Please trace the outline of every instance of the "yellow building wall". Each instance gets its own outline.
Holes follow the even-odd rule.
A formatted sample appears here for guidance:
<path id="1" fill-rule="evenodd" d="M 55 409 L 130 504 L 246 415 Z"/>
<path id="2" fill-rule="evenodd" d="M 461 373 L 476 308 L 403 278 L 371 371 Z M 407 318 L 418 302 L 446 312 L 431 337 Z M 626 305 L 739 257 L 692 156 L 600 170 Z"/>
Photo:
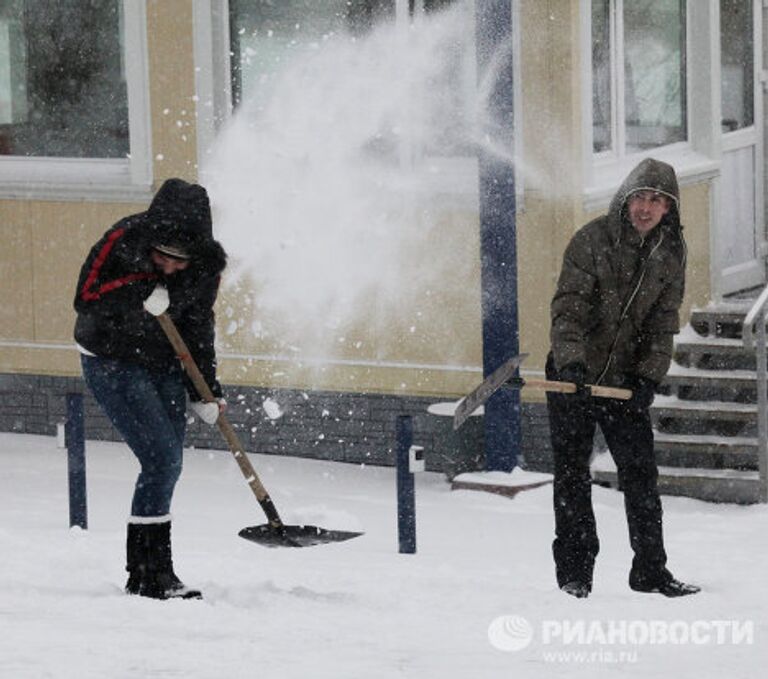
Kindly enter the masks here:
<path id="1" fill-rule="evenodd" d="M 152 128 L 153 174 L 158 186 L 164 178 L 179 177 L 189 181 L 195 181 L 197 176 L 197 140 L 195 122 L 196 105 L 194 52 L 193 47 L 193 3 L 188 0 L 147 0 L 147 35 L 150 81 L 150 101 Z"/>
<path id="2" fill-rule="evenodd" d="M 371 299 L 370 312 L 337 331 L 342 339 L 319 360 L 298 337 L 295 353 L 280 340 L 281 317 L 254 318 L 253 307 L 242 305 L 243 289 L 225 282 L 217 305 L 220 378 L 227 383 L 296 388 L 455 396 L 466 392 L 479 382 L 482 359 L 480 296 L 479 227 L 476 206 L 461 207 L 425 196 L 423 210 L 414 211 L 414 227 L 428 211 L 433 224 L 419 251 L 403 252 L 403 276 L 413 276 L 417 288 L 420 265 L 432 259 L 445 263 L 441 283 L 417 299 L 404 294 L 399 314 L 382 325 L 375 315 L 375 294 Z M 542 372 L 549 341 L 549 302 L 555 287 L 563 250 L 575 230 L 592 216 L 582 213 L 579 2 L 523 0 L 521 4 L 523 138 L 523 162 L 519 170 L 525 192 L 517 222 L 521 351 L 531 354 L 522 367 L 525 373 Z M 79 360 L 71 338 L 74 319 L 72 300 L 79 269 L 91 245 L 120 217 L 146 209 L 146 205 L 8 200 L 0 202 L 0 278 L 4 289 L 0 315 L 0 372 L 79 375 Z M 149 0 L 147 8 L 151 111 L 155 187 L 169 176 L 196 179 L 195 91 L 192 34 L 192 4 L 186 0 Z M 685 187 L 682 208 L 690 250 L 686 309 L 709 299 L 708 185 Z M 251 332 L 255 320 L 270 327 L 270 341 Z"/>
<path id="3" fill-rule="evenodd" d="M 0 372 L 64 375 L 79 375 L 79 358 L 71 337 L 75 319 L 72 303 L 80 267 L 90 248 L 113 223 L 126 215 L 145 210 L 147 204 L 18 200 L 0 200 L 0 271 L 4 301 L 0 308 Z M 147 30 L 154 186 L 158 186 L 166 178 L 176 175 L 192 181 L 196 176 L 194 60 L 192 38 L 192 4 L 186 0 L 148 0 L 147 5 Z"/>
<path id="4" fill-rule="evenodd" d="M 549 343 L 549 302 L 554 292 L 564 247 L 576 227 L 581 203 L 582 167 L 580 95 L 580 63 L 578 2 L 522 0 L 520 12 L 522 97 L 523 105 L 523 160 L 518 172 L 524 191 L 523 212 L 518 215 L 520 342 L 521 352 L 530 354 L 522 365 L 522 373 L 542 374 Z M 524 397 L 535 396 L 524 391 Z"/>

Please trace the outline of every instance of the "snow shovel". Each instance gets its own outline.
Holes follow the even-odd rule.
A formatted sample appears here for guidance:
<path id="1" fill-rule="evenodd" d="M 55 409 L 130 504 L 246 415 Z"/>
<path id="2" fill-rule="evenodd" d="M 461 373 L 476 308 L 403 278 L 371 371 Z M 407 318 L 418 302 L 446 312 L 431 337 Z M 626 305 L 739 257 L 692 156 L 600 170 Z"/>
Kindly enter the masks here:
<path id="1" fill-rule="evenodd" d="M 477 387 L 458 403 L 454 414 L 453 429 L 457 430 L 475 410 L 486 403 L 495 392 L 504 387 L 519 389 L 525 387 L 553 392 L 566 393 L 574 393 L 578 390 L 575 383 L 543 380 L 525 380 L 515 375 L 520 365 L 528 354 L 520 354 L 509 359 L 491 374 Z M 586 385 L 589 389 L 592 396 L 604 398 L 612 398 L 626 401 L 632 397 L 632 391 L 627 389 L 601 386 L 597 385 Z"/>
<path id="2" fill-rule="evenodd" d="M 311 525 L 285 525 L 281 519 L 273 502 L 259 478 L 244 450 L 235 431 L 223 413 L 219 413 L 217 424 L 246 480 L 267 517 L 268 523 L 244 528 L 238 533 L 241 537 L 268 547 L 304 547 L 347 540 L 363 534 L 359 532 L 329 530 Z M 201 373 L 171 318 L 165 312 L 156 317 L 203 401 L 212 402 L 216 400 Z"/>

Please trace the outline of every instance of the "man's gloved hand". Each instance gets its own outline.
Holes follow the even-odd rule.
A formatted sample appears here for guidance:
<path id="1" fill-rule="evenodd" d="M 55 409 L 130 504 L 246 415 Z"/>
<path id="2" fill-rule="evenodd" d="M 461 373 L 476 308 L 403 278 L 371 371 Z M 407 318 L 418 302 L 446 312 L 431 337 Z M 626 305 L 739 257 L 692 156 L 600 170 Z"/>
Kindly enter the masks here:
<path id="1" fill-rule="evenodd" d="M 586 367 L 581 363 L 569 363 L 561 369 L 558 376 L 560 381 L 574 383 L 577 389 L 573 396 L 577 396 L 583 398 L 590 395 L 590 390 L 585 385 Z"/>
<path id="2" fill-rule="evenodd" d="M 624 387 L 628 389 L 632 390 L 632 397 L 626 402 L 626 406 L 631 409 L 638 411 L 645 410 L 649 408 L 653 402 L 658 384 L 652 380 L 636 374 L 626 374 L 624 378 Z"/>
<path id="3" fill-rule="evenodd" d="M 218 399 L 215 401 L 208 402 L 198 401 L 194 401 L 190 404 L 192 409 L 204 423 L 211 425 L 214 425 L 217 421 L 220 413 L 227 402 L 223 399 Z"/>
<path id="4" fill-rule="evenodd" d="M 155 316 L 158 316 L 165 312 L 168 308 L 170 303 L 168 291 L 162 284 L 158 284 L 151 293 L 144 301 L 143 305 L 146 311 Z"/>

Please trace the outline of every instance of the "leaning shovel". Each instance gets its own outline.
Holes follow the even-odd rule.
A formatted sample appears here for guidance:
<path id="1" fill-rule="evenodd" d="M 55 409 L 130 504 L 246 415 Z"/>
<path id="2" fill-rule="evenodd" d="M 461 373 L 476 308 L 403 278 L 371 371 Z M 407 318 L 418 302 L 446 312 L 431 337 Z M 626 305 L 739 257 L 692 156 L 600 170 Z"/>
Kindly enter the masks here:
<path id="1" fill-rule="evenodd" d="M 525 380 L 517 376 L 518 368 L 528 354 L 520 354 L 509 359 L 492 373 L 479 385 L 458 403 L 454 413 L 453 429 L 457 430 L 478 408 L 486 403 L 491 396 L 503 387 L 517 389 L 525 387 L 547 391 L 569 394 L 576 393 L 578 387 L 575 383 L 541 380 Z M 632 391 L 627 389 L 594 385 L 586 385 L 591 395 L 596 397 L 629 400 L 632 396 Z"/>
<path id="2" fill-rule="evenodd" d="M 219 413 L 217 424 L 246 480 L 267 517 L 269 523 L 245 528 L 238 533 L 241 537 L 268 547 L 303 547 L 347 540 L 363 534 L 359 532 L 329 530 L 309 525 L 285 525 L 281 519 L 273 502 L 260 480 L 244 450 L 235 431 L 223 413 Z M 184 341 L 172 320 L 165 312 L 156 317 L 203 401 L 216 402 L 215 398 L 193 359 Z"/>

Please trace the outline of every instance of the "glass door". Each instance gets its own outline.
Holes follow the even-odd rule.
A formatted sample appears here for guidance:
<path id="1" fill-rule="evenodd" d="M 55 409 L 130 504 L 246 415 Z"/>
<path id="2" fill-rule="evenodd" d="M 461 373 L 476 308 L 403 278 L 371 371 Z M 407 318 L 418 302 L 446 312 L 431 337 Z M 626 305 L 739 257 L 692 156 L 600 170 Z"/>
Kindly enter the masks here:
<path id="1" fill-rule="evenodd" d="M 721 114 L 722 156 L 716 248 L 720 274 L 720 294 L 726 294 L 761 285 L 765 279 L 765 268 L 763 259 L 764 217 L 762 125 L 755 122 L 761 120 L 756 73 L 758 51 L 761 3 L 750 0 L 720 0 L 721 46 Z"/>

